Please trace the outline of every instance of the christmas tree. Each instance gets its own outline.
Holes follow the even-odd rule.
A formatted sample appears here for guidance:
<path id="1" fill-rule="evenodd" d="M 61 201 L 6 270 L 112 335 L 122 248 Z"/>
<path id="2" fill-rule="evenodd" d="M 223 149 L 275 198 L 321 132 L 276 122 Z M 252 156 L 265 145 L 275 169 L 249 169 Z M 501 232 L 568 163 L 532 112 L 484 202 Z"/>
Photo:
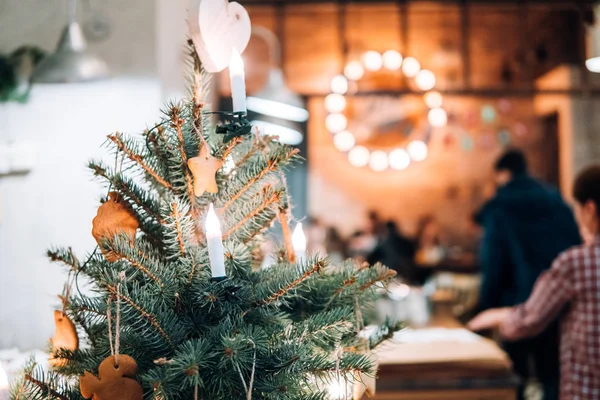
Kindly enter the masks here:
<path id="1" fill-rule="evenodd" d="M 131 399 L 331 399 L 326 386 L 331 379 L 351 380 L 375 373 L 375 365 L 367 350 L 386 337 L 385 328 L 367 340 L 360 336 L 364 313 L 375 300 L 375 289 L 394 274 L 381 265 L 369 266 L 350 261 L 334 266 L 321 255 L 296 257 L 290 234 L 291 206 L 283 171 L 299 160 L 298 151 L 252 129 L 246 120 L 244 112 L 218 113 L 221 122 L 215 127 L 207 100 L 209 78 L 193 45 L 190 49 L 192 76 L 189 100 L 168 105 L 157 125 L 137 137 L 117 133 L 109 135 L 107 143 L 115 158 L 115 166 L 95 161 L 88 166 L 106 186 L 108 193 L 93 222 L 93 234 L 99 246 L 83 263 L 70 248 L 57 248 L 47 252 L 51 260 L 64 264 L 70 272 L 60 309 L 55 312 L 57 327 L 51 342 L 51 369 L 47 374 L 33 364 L 27 367 L 23 379 L 12 388 L 12 399 L 87 399 L 108 400 Z M 268 229 L 276 223 L 281 225 L 284 244 L 269 267 L 260 269 L 260 246 Z M 80 292 L 79 285 L 85 276 L 92 294 Z"/>

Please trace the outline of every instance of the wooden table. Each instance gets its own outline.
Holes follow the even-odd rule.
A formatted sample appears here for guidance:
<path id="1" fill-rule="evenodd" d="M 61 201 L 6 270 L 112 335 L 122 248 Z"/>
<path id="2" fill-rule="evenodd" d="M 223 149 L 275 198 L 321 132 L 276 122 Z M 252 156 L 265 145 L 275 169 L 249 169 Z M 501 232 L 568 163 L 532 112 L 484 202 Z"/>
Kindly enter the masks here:
<path id="1" fill-rule="evenodd" d="M 511 370 L 510 360 L 497 344 L 489 339 L 482 338 L 474 342 L 457 341 L 437 341 L 429 343 L 400 343 L 389 341 L 382 344 L 376 351 L 380 363 L 378 372 L 376 400 L 515 400 L 518 380 Z M 437 312 L 428 326 L 436 327 L 457 328 L 461 325 L 446 312 L 441 314 Z"/>

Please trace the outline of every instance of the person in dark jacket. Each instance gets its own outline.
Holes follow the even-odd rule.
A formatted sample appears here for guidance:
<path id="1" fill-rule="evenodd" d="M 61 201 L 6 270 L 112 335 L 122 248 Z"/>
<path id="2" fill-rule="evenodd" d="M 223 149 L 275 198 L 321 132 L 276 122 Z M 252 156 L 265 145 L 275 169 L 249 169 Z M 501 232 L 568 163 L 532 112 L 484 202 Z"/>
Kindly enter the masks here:
<path id="1" fill-rule="evenodd" d="M 510 150 L 500 157 L 494 168 L 498 187 L 496 194 L 475 216 L 476 222 L 483 226 L 484 233 L 480 251 L 482 279 L 479 302 L 479 312 L 490 308 L 514 306 L 527 300 L 539 275 L 547 269 L 559 253 L 582 242 L 572 211 L 562 198 L 558 191 L 535 180 L 528 173 L 527 163 L 523 153 L 517 150 Z M 559 348 L 558 325 L 554 323 L 537 337 L 517 342 L 507 342 L 502 345 L 512 361 L 515 372 L 520 375 L 524 384 L 529 376 L 529 361 L 533 357 L 537 376 L 544 390 L 544 400 L 558 399 L 559 365 Z M 524 398 L 523 385 L 519 394 L 519 400 Z"/>

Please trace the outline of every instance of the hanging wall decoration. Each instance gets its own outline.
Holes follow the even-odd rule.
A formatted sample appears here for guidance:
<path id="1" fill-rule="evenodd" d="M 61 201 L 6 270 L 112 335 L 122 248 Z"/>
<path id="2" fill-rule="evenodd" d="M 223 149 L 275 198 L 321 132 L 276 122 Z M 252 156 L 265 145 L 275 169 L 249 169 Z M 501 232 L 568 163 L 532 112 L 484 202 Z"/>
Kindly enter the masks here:
<path id="1" fill-rule="evenodd" d="M 331 82 L 331 92 L 325 99 L 325 107 L 328 113 L 325 123 L 327 129 L 333 136 L 334 145 L 338 150 L 347 154 L 349 162 L 354 166 L 359 167 L 369 166 L 373 171 L 384 171 L 389 169 L 402 170 L 407 168 L 411 162 L 419 162 L 425 160 L 428 154 L 428 144 L 431 134 L 431 128 L 442 128 L 448 123 L 448 116 L 442 105 L 443 99 L 441 94 L 434 90 L 436 78 L 433 72 L 422 68 L 419 61 L 411 57 L 404 58 L 400 53 L 394 50 L 389 50 L 382 54 L 372 50 L 364 53 L 359 60 L 352 60 L 346 64 L 343 74 L 335 76 Z M 390 110 L 389 99 L 380 97 L 373 100 L 370 108 L 376 108 L 383 125 L 393 123 L 398 125 L 392 128 L 400 131 L 404 136 L 406 144 L 389 148 L 373 150 L 359 144 L 359 140 L 364 134 L 357 130 L 373 129 L 363 123 L 353 129 L 346 112 L 350 107 L 347 96 L 350 86 L 356 86 L 368 71 L 374 73 L 384 69 L 401 74 L 416 88 L 415 95 L 421 97 L 427 112 L 427 126 L 419 126 L 419 121 L 405 109 L 401 111 L 396 107 Z M 380 114 L 385 113 L 386 105 L 389 110 L 389 119 Z"/>

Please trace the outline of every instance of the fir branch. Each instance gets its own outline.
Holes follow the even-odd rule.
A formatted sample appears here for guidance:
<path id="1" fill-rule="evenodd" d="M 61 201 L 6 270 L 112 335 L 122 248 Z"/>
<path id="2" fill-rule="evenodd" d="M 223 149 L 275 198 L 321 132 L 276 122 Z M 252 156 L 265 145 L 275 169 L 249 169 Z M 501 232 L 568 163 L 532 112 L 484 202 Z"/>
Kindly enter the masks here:
<path id="1" fill-rule="evenodd" d="M 105 285 L 109 293 L 114 296 L 117 296 L 135 310 L 153 326 L 171 348 L 175 348 L 170 338 L 165 331 L 158 322 L 157 317 L 154 315 L 145 311 L 129 297 L 117 291 L 116 287 L 109 285 Z"/>
<path id="2" fill-rule="evenodd" d="M 182 162 L 182 167 L 186 182 L 186 188 L 188 196 L 192 205 L 191 210 L 193 216 L 197 217 L 197 212 L 195 209 L 194 202 L 195 196 L 193 184 L 193 178 L 187 164 L 188 158 L 185 149 L 185 142 L 182 128 L 184 121 L 181 117 L 181 109 L 177 106 L 173 106 L 170 111 L 171 121 L 171 127 L 176 131 L 178 142 L 178 147 Z"/>
<path id="3" fill-rule="evenodd" d="M 35 385 L 46 394 L 58 399 L 63 400 L 70 400 L 69 398 L 59 393 L 54 390 L 47 384 L 35 378 L 29 373 L 25 374 L 25 379 L 29 382 L 33 383 Z"/>
<path id="4" fill-rule="evenodd" d="M 270 197 L 264 199 L 263 204 L 259 207 L 250 213 L 244 216 L 236 225 L 231 228 L 221 237 L 225 240 L 235 232 L 243 226 L 250 220 L 258 215 L 266 209 L 272 206 L 273 204 L 278 202 L 280 198 L 280 192 L 273 192 Z M 267 192 L 270 187 L 272 186 L 268 185 L 262 192 Z"/>
<path id="5" fill-rule="evenodd" d="M 185 256 L 185 249 L 183 237 L 183 231 L 181 225 L 181 217 L 177 203 L 172 203 L 171 207 L 172 211 L 171 216 L 175 222 L 175 224 L 177 235 L 177 241 L 179 245 L 180 253 L 181 257 Z"/>
<path id="6" fill-rule="evenodd" d="M 70 267 L 73 272 L 78 272 L 80 268 L 80 263 L 70 247 L 67 249 L 57 248 L 53 250 L 48 250 L 47 255 L 50 259 L 50 261 L 55 262 L 60 262 Z"/>
<path id="7" fill-rule="evenodd" d="M 242 196 L 257 182 L 270 172 L 274 171 L 278 166 L 280 161 L 277 159 L 271 159 L 266 165 L 256 176 L 251 179 L 228 201 L 220 208 L 218 212 L 223 215 L 227 209 L 238 199 Z M 293 157 L 300 152 L 298 149 L 291 149 L 285 155 L 284 159 L 289 159 Z"/>
<path id="8" fill-rule="evenodd" d="M 311 269 L 309 269 L 306 271 L 299 277 L 278 291 L 267 298 L 260 301 L 254 303 L 255 307 L 267 305 L 277 301 L 283 296 L 291 290 L 298 286 L 308 279 L 313 275 L 321 271 L 326 265 L 322 260 L 318 260 Z"/>
<path id="9" fill-rule="evenodd" d="M 236 146 L 243 142 L 243 138 L 241 137 L 234 137 L 228 144 L 220 158 L 223 164 Z"/>
<path id="10" fill-rule="evenodd" d="M 116 145 L 117 149 L 127 155 L 128 158 L 136 163 L 149 175 L 157 182 L 166 188 L 172 190 L 173 186 L 162 177 L 155 171 L 146 163 L 144 162 L 143 157 L 138 154 L 133 153 L 125 144 L 122 140 L 119 134 L 114 135 L 109 135 L 108 138 L 111 141 Z"/>

